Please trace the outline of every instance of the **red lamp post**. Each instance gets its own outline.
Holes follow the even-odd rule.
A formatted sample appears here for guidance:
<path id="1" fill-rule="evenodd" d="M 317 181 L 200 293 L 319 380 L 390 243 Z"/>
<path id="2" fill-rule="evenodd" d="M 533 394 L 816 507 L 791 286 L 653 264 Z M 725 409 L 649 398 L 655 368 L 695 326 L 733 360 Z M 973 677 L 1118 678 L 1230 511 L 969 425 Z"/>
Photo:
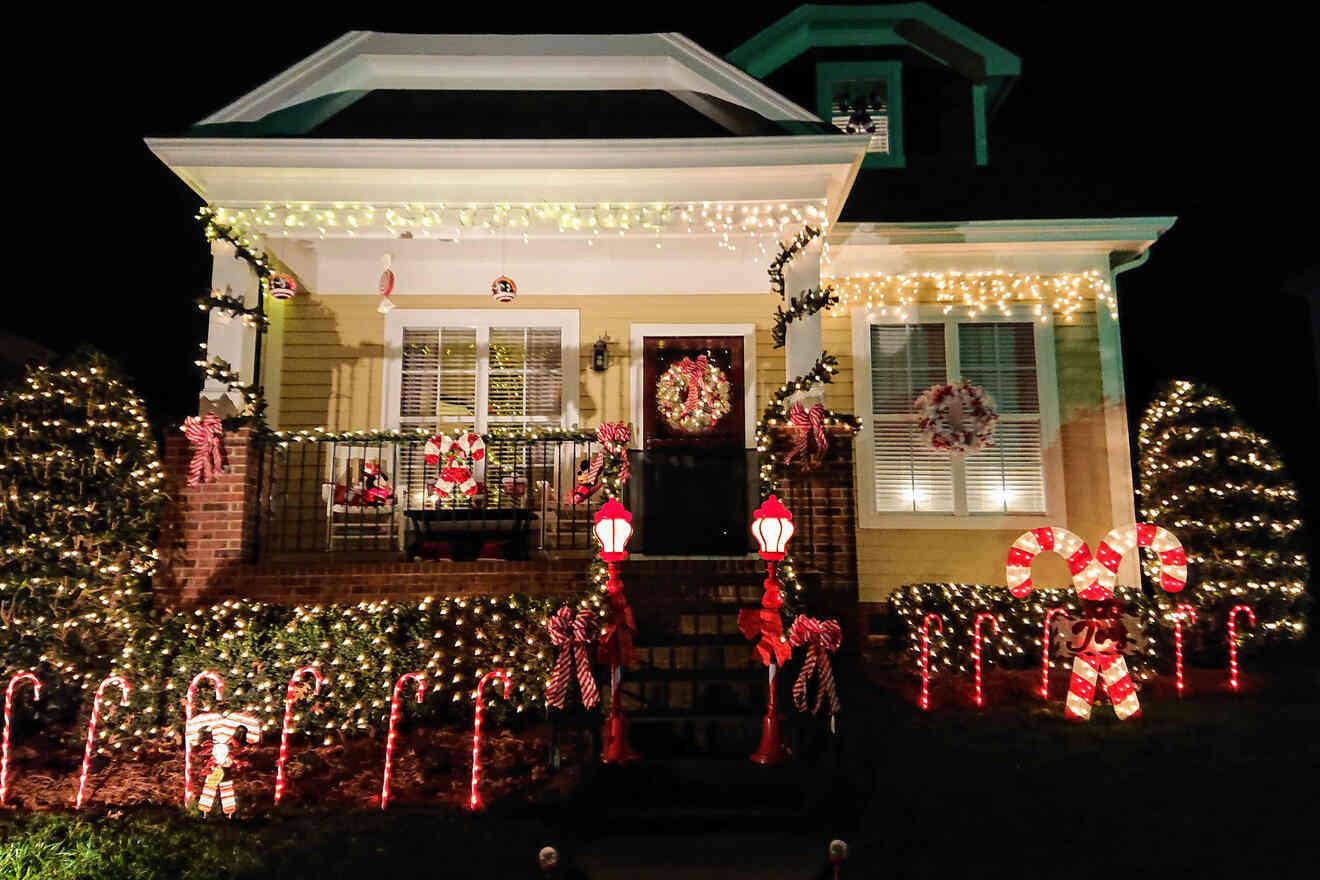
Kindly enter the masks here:
<path id="1" fill-rule="evenodd" d="M 632 639 L 636 631 L 634 619 L 623 592 L 623 584 L 619 577 L 618 564 L 627 558 L 626 544 L 633 532 L 630 513 L 616 499 L 610 499 L 598 510 L 594 518 L 593 532 L 601 545 L 600 557 L 606 563 L 608 572 L 607 597 L 610 613 L 601 634 L 598 658 L 611 666 L 611 700 L 602 759 L 603 763 L 623 763 L 638 759 L 628 740 L 628 722 L 620 707 L 620 689 L 623 667 L 635 663 Z"/>
<path id="2" fill-rule="evenodd" d="M 771 494 L 754 513 L 751 531 L 758 544 L 760 555 L 766 563 L 767 573 L 760 610 L 745 609 L 740 615 L 740 627 L 749 638 L 761 638 L 756 649 L 768 668 L 768 693 L 767 710 L 762 722 L 762 735 L 759 747 L 750 757 L 752 761 L 765 765 L 777 764 L 787 759 L 789 752 L 782 742 L 780 732 L 780 716 L 777 710 L 776 691 L 777 667 L 791 655 L 791 650 L 784 638 L 779 610 L 783 604 L 776 575 L 779 562 L 784 559 L 786 546 L 795 531 L 791 513 L 775 496 Z"/>

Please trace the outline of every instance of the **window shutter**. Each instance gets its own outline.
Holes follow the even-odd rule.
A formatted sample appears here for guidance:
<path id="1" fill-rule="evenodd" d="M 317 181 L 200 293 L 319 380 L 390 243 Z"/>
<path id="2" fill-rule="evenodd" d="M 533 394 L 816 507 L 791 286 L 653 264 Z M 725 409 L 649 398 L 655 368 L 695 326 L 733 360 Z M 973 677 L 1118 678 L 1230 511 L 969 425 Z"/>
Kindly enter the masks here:
<path id="1" fill-rule="evenodd" d="M 943 323 L 922 324 L 879 324 L 871 326 L 871 366 L 873 457 L 876 512 L 937 512 L 950 513 L 954 511 L 954 483 L 950 457 L 927 448 L 915 431 L 917 420 L 911 404 L 918 394 L 931 385 L 947 381 L 947 357 Z"/>
<path id="2" fill-rule="evenodd" d="M 488 418 L 490 423 L 526 425 L 537 424 L 561 424 L 563 416 L 563 380 L 561 331 L 557 328 L 499 328 L 491 328 L 489 337 Z"/>
<path id="3" fill-rule="evenodd" d="M 1000 416 L 992 446 L 965 459 L 967 506 L 969 513 L 1034 513 L 1046 510 L 1041 421 L 1034 324 L 998 322 L 994 323 L 963 323 L 958 325 L 959 355 L 962 375 L 985 388 L 994 399 Z"/>

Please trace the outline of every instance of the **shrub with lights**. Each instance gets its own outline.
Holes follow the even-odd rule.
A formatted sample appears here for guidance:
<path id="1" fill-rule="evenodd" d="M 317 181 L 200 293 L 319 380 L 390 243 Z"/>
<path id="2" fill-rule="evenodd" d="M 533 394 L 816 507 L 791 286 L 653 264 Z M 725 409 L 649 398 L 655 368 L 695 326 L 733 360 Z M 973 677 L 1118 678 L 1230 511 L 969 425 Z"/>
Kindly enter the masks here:
<path id="1" fill-rule="evenodd" d="M 1179 603 L 1191 603 L 1196 609 L 1196 620 L 1184 626 L 1193 643 L 1208 646 L 1221 658 L 1225 651 L 1226 620 L 1234 605 L 1252 606 L 1260 624 L 1241 634 L 1243 645 L 1301 638 L 1305 631 L 1309 570 L 1298 494 L 1271 442 L 1245 426 L 1232 404 L 1208 387 L 1176 380 L 1155 397 L 1143 415 L 1138 432 L 1138 475 L 1142 518 L 1175 531 L 1184 543 L 1189 564 L 1188 590 L 1173 596 L 1156 595 L 1159 611 L 1170 629 Z"/>

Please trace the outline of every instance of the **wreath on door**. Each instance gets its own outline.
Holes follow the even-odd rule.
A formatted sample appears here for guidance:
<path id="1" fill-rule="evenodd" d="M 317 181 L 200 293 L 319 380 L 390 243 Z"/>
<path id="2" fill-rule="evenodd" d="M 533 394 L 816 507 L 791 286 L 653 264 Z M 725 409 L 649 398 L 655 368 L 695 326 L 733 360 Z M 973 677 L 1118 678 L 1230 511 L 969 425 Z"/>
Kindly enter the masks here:
<path id="1" fill-rule="evenodd" d="M 671 365 L 659 378 L 656 389 L 657 405 L 661 417 L 672 429 L 686 433 L 702 433 L 710 430 L 732 410 L 730 382 L 724 372 L 703 354 L 695 358 L 685 357 Z"/>

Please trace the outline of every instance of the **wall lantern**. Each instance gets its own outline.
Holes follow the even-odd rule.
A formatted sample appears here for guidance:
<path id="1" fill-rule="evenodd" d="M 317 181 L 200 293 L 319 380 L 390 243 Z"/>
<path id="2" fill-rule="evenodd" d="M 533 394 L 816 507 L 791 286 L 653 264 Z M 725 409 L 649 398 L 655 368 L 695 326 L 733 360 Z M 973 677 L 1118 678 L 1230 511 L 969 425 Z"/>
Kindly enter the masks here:
<path id="1" fill-rule="evenodd" d="M 592 371 L 599 373 L 607 371 L 609 358 L 607 337 L 602 336 L 594 343 L 592 351 Z"/>
<path id="2" fill-rule="evenodd" d="M 602 546 L 600 558 L 608 563 L 613 563 L 625 560 L 628 556 L 626 545 L 633 532 L 631 524 L 632 515 L 616 500 L 610 499 L 595 513 L 593 530 Z"/>
<path id="3" fill-rule="evenodd" d="M 751 531 L 759 546 L 759 553 L 766 562 L 783 560 L 787 543 L 795 531 L 791 513 L 774 495 L 770 495 L 754 513 Z"/>

